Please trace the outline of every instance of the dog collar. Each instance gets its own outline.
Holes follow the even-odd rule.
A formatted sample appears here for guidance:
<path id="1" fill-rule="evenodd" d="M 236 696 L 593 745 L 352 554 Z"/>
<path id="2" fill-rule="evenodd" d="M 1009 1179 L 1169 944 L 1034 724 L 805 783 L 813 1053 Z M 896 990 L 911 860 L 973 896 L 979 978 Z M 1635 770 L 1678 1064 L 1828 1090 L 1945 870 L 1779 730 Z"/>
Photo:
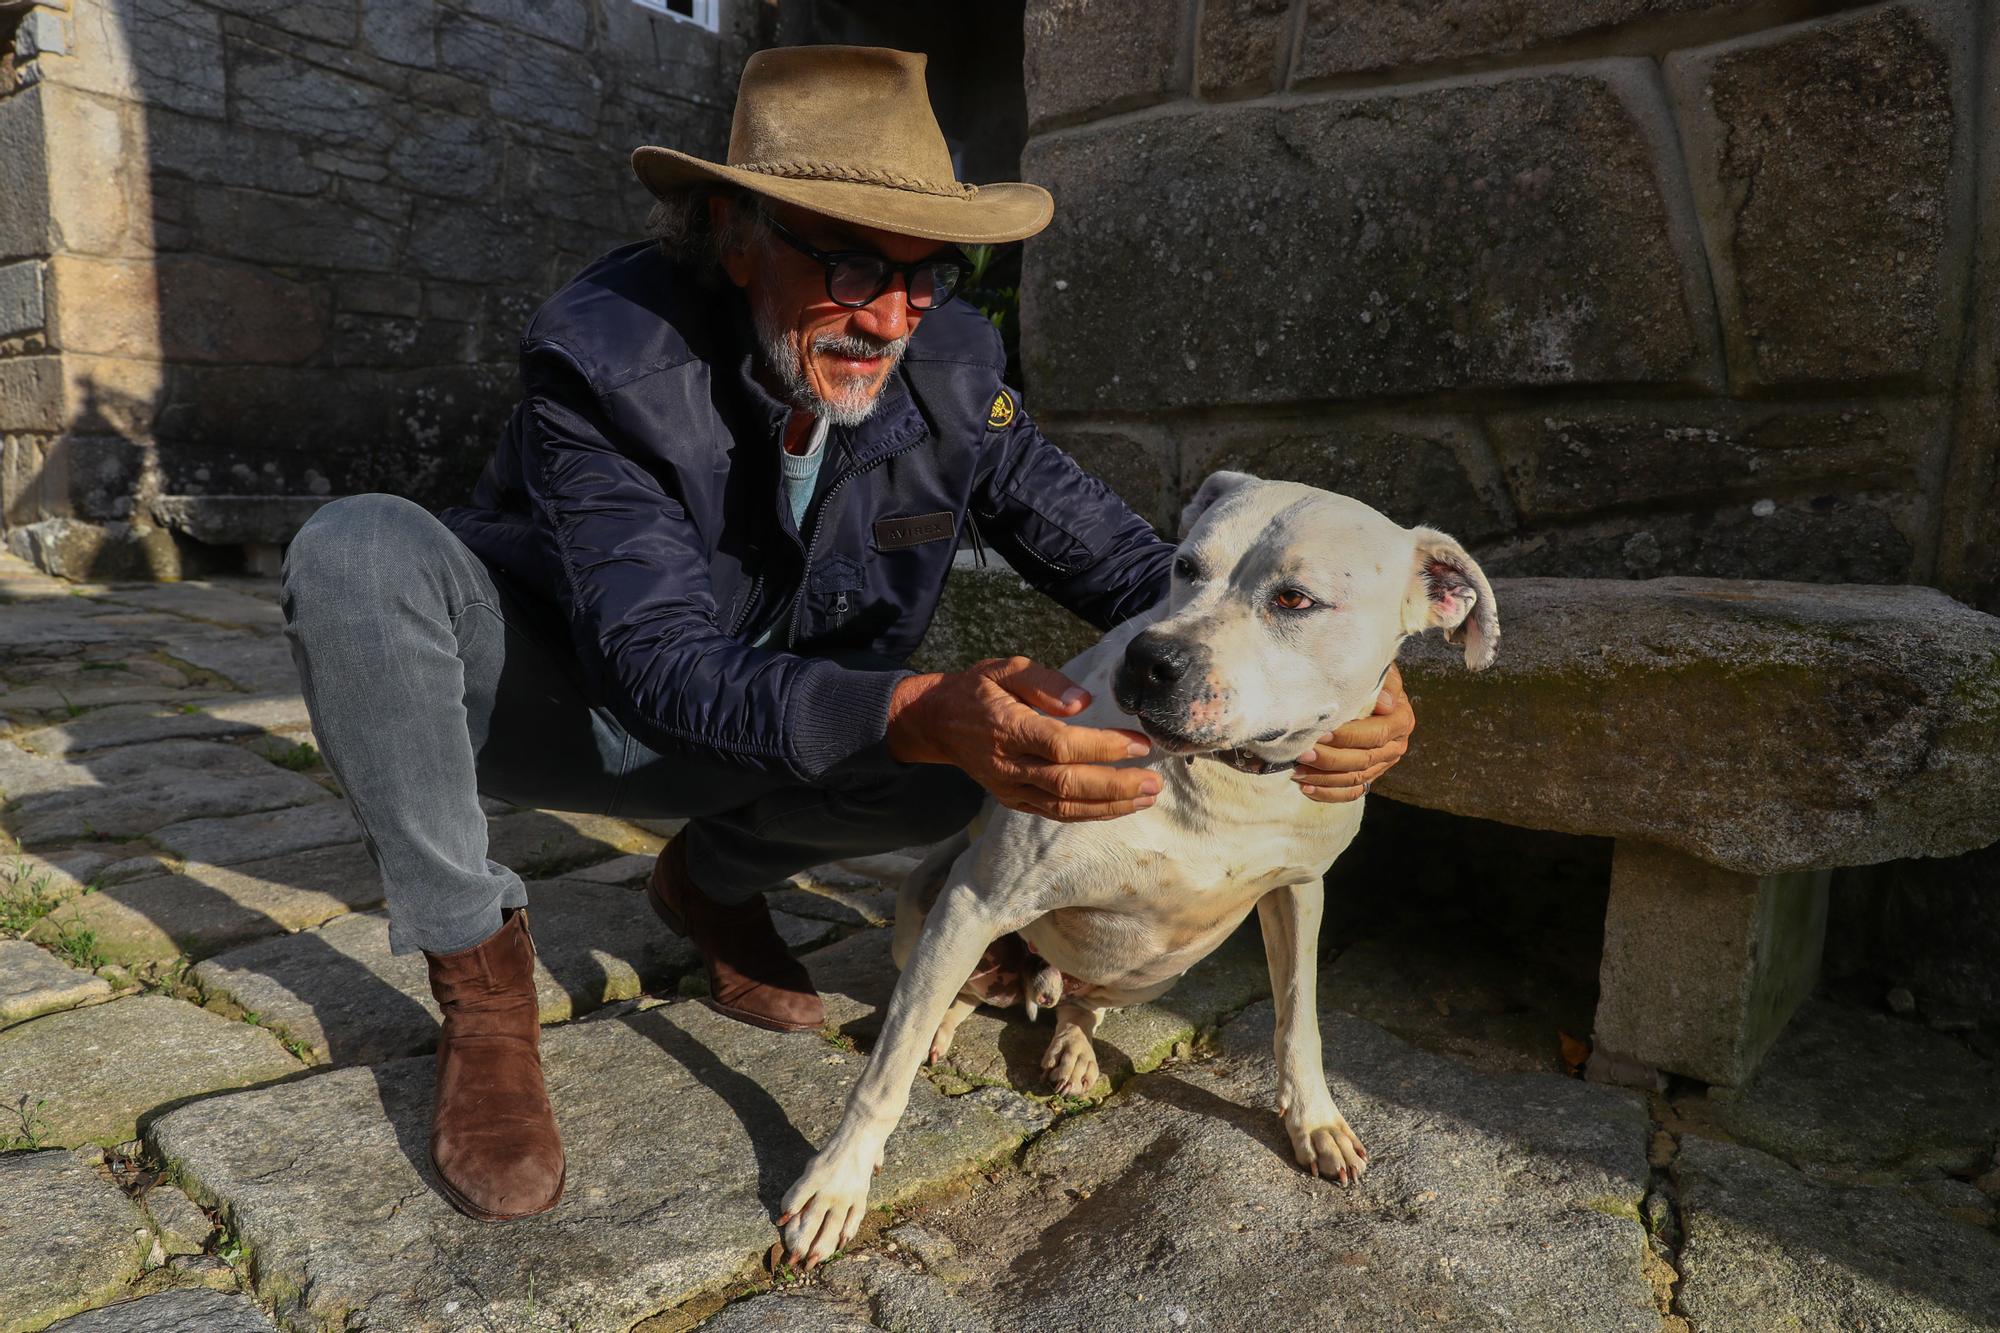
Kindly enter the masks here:
<path id="1" fill-rule="evenodd" d="M 1206 753 L 1206 756 L 1189 756 L 1189 761 L 1196 757 L 1205 757 L 1213 759 L 1241 772 L 1258 775 L 1287 771 L 1296 767 L 1296 761 L 1277 761 L 1265 760 L 1240 747 Z"/>

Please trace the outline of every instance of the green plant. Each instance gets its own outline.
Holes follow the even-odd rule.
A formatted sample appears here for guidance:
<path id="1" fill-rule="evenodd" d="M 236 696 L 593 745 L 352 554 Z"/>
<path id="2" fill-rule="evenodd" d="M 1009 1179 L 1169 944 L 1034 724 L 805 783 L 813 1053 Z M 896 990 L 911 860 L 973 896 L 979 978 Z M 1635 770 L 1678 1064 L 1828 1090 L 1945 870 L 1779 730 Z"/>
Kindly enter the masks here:
<path id="1" fill-rule="evenodd" d="M 83 707 L 74 703 L 67 694 L 59 687 L 51 686 L 62 700 L 68 717 L 74 718 L 84 711 Z"/>
<path id="2" fill-rule="evenodd" d="M 5 871 L 0 871 L 0 935 L 20 936 L 59 905 L 59 900 L 47 890 L 52 875 L 46 870 L 31 873 L 29 866 L 19 858 L 15 858 Z"/>
<path id="3" fill-rule="evenodd" d="M 10 1109 L 20 1124 L 20 1132 L 0 1135 L 0 1152 L 8 1152 L 40 1149 L 53 1130 L 40 1113 L 47 1103 L 45 1098 L 36 1099 L 31 1107 L 28 1094 L 22 1094 Z"/>
<path id="4" fill-rule="evenodd" d="M 1008 361 L 1007 382 L 1020 384 L 1018 351 L 1020 294 L 1019 290 L 1020 248 L 1016 246 L 973 245 L 962 248 L 972 266 L 961 290 L 961 297 L 987 317 L 1001 334 Z"/>
<path id="5" fill-rule="evenodd" d="M 95 930 L 84 926 L 73 916 L 69 921 L 57 921 L 57 934 L 48 946 L 54 954 L 82 970 L 94 971 L 106 965 L 108 960 L 98 947 L 98 938 Z"/>
<path id="6" fill-rule="evenodd" d="M 315 766 L 319 761 L 319 752 L 311 742 L 301 742 L 273 757 L 273 761 L 282 767 L 293 771 L 302 772 Z"/>
<path id="7" fill-rule="evenodd" d="M 199 712 L 199 706 L 193 703 L 185 703 L 179 707 L 179 712 L 183 714 L 195 714 Z"/>

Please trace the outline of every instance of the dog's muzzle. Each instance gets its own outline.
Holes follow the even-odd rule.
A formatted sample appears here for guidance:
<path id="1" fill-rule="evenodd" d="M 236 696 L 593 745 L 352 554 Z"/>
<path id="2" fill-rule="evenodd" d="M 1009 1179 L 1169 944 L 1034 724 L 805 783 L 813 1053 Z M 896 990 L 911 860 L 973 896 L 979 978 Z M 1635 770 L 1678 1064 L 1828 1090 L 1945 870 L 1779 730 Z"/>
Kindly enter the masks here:
<path id="1" fill-rule="evenodd" d="M 1203 749 L 1200 739 L 1190 733 L 1188 713 L 1203 689 L 1208 676 L 1206 652 L 1197 645 L 1149 630 L 1136 637 L 1129 645 L 1113 682 L 1113 697 L 1123 711 L 1138 718 L 1146 732 L 1171 752 Z"/>

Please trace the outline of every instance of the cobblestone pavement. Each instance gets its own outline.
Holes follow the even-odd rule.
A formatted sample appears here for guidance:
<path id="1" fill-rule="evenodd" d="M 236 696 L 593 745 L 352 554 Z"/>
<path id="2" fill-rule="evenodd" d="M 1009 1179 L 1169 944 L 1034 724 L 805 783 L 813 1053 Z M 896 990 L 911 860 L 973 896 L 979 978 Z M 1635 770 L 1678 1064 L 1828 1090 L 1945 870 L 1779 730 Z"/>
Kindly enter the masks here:
<path id="1" fill-rule="evenodd" d="M 1555 1030 L 1588 1028 L 1590 963 L 1529 976 L 1482 944 L 1432 930 L 1385 934 L 1338 956 L 1321 992 L 1332 1086 L 1376 1162 L 1364 1185 L 1344 1190 L 1298 1171 L 1272 1113 L 1271 1006 L 1255 934 L 1237 939 L 1161 1002 L 1111 1017 L 1102 1031 L 1107 1079 L 1085 1099 L 1050 1100 L 1035 1065 L 1042 1037 L 1018 1011 L 968 1020 L 946 1067 L 926 1071 L 878 1181 L 876 1218 L 853 1250 L 810 1277 L 766 1268 L 774 1203 L 836 1118 L 894 980 L 885 927 L 908 855 L 824 866 L 777 895 L 784 929 L 830 999 L 826 1033 L 780 1037 L 724 1021 L 694 1002 L 693 957 L 649 916 L 636 889 L 669 827 L 489 806 L 493 854 L 531 880 L 548 1076 L 571 1162 L 565 1201 L 547 1216 L 500 1227 L 460 1218 L 434 1193 L 424 1156 L 435 1020 L 420 961 L 389 955 L 379 886 L 340 793 L 314 747 L 268 580 L 72 586 L 0 557 L 0 1330 L 515 1329 L 603 1330 L 1258 1329 L 2000 1329 L 2000 1074 L 1960 1037 L 1822 997 L 1800 1016 L 1756 1084 L 1733 1096 L 1678 1086 L 1650 1096 L 1566 1077 Z"/>

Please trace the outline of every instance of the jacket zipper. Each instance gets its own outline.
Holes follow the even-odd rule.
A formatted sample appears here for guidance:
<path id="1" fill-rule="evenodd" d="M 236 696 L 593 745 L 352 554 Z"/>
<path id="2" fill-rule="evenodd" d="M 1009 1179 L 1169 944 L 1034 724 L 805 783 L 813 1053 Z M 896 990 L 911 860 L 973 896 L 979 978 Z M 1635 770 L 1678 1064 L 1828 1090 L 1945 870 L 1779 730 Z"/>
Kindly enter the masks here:
<path id="1" fill-rule="evenodd" d="M 799 589 L 795 595 L 788 623 L 786 649 L 796 642 L 811 574 L 812 562 L 824 524 L 824 520 L 841 488 L 854 478 L 865 474 L 891 459 L 913 451 L 925 438 L 921 436 L 908 445 L 878 457 L 867 464 L 836 479 L 822 496 L 813 514 L 812 531 L 806 549 L 806 556 Z M 836 612 L 843 610 L 844 596 L 836 605 Z"/>
<path id="2" fill-rule="evenodd" d="M 1072 568 L 1057 563 L 1040 554 L 1025 542 L 1016 542 L 1017 547 L 1027 553 L 1044 566 L 1058 574 L 1067 577 L 1075 572 Z"/>
<path id="3" fill-rule="evenodd" d="M 734 623 L 726 633 L 732 638 L 741 633 L 747 624 L 756 607 L 758 594 L 764 581 L 764 574 L 760 572 L 753 577 L 749 593 Z"/>

